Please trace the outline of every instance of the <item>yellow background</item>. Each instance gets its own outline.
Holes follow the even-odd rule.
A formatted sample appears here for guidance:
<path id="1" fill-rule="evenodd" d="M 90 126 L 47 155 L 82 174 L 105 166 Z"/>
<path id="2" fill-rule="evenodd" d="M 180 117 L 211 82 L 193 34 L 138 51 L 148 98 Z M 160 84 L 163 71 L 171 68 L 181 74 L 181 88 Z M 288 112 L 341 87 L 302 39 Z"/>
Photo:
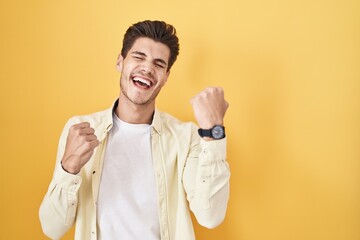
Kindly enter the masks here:
<path id="1" fill-rule="evenodd" d="M 226 118 L 228 141 L 228 157 L 232 172 L 231 183 L 231 197 L 225 222 L 218 229 L 208 230 L 196 225 L 197 239 L 264 240 L 360 240 L 360 2 L 356 0 L 311 0 L 293 1 L 279 0 L 267 1 L 224 0 L 220 1 L 198 0 L 168 1 L 163 0 L 143 1 L 67 1 L 12 1 L 0 0 L 0 6 L 0 81 L 1 132 L 0 193 L 0 239 L 46 239 L 41 230 L 38 218 L 38 208 L 52 176 L 58 139 L 64 123 L 70 116 L 90 113 L 109 107 L 117 96 L 119 75 L 115 68 L 117 55 L 120 51 L 123 34 L 130 24 L 145 19 L 162 19 L 176 26 L 181 43 L 180 55 L 172 70 L 169 80 L 157 102 L 160 109 L 171 113 L 184 120 L 194 120 L 189 98 L 208 85 L 223 86 L 230 105 Z M 63 239 L 72 239 L 72 231 Z"/>

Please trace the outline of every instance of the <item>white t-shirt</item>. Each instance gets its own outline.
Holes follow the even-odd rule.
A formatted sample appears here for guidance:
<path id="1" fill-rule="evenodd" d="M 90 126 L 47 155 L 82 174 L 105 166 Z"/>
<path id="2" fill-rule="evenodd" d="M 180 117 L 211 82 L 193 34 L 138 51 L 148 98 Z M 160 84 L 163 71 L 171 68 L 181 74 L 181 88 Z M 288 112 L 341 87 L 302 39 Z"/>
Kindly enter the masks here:
<path id="1" fill-rule="evenodd" d="M 110 131 L 104 159 L 102 174 L 98 199 L 98 212 L 97 217 L 99 232 L 99 239 L 106 240 L 118 239 L 125 240 L 160 240 L 160 235 L 155 176 L 152 161 L 150 131 L 151 133 L 151 125 L 145 124 L 130 124 L 120 120 L 114 113 L 113 115 L 114 126 Z"/>

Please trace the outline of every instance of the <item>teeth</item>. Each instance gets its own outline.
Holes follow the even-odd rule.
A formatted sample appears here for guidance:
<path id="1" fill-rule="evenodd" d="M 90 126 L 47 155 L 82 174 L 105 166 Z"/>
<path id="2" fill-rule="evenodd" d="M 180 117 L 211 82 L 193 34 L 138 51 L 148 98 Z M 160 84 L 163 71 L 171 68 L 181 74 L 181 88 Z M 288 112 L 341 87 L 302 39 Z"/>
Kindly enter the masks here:
<path id="1" fill-rule="evenodd" d="M 139 77 L 134 77 L 133 80 L 136 81 L 146 84 L 149 88 L 150 87 L 151 83 L 150 81 L 143 79 Z"/>

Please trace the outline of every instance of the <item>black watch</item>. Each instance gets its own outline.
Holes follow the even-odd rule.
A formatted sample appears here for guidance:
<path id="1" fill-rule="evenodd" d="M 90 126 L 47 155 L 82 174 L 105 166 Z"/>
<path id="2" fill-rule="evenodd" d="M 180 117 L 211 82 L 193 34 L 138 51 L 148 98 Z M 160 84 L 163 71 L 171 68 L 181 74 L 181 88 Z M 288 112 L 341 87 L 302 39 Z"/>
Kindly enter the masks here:
<path id="1" fill-rule="evenodd" d="M 218 125 L 216 125 L 210 129 L 198 129 L 198 132 L 201 137 L 209 137 L 217 140 L 225 137 L 225 130 L 224 126 Z"/>

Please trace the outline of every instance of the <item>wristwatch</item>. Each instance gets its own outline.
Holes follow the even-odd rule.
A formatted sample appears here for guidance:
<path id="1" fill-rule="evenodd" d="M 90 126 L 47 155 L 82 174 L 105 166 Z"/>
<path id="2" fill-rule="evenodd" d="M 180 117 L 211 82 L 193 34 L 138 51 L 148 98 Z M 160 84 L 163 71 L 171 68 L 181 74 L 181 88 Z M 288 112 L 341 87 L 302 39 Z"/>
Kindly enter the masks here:
<path id="1" fill-rule="evenodd" d="M 225 137 L 225 130 L 224 126 L 218 125 L 216 125 L 210 129 L 198 129 L 198 132 L 201 137 L 210 137 L 217 140 Z"/>

